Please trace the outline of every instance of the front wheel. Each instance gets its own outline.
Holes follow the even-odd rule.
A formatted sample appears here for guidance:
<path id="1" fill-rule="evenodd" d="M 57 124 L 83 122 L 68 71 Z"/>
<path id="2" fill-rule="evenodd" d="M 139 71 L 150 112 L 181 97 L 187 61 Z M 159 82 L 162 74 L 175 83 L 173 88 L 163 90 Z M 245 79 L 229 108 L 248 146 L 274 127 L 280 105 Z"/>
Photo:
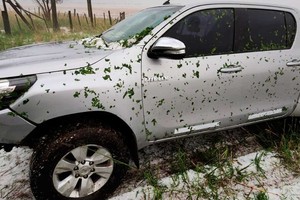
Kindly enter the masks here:
<path id="1" fill-rule="evenodd" d="M 85 200 L 104 199 L 108 197 L 118 185 L 125 173 L 129 162 L 129 155 L 128 150 L 119 132 L 111 128 L 102 126 L 100 127 L 89 127 L 81 128 L 71 131 L 64 131 L 57 137 L 44 143 L 47 146 L 38 148 L 34 153 L 31 163 L 31 186 L 33 193 L 37 200 L 42 199 L 68 200 L 72 199 Z"/>

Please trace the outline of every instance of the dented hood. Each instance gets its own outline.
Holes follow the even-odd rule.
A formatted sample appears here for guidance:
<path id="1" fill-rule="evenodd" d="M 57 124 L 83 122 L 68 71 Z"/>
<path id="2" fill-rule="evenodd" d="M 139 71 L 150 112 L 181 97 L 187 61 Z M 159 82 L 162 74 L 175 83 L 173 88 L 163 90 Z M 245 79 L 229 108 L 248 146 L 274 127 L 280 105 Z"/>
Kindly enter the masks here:
<path id="1" fill-rule="evenodd" d="M 27 75 L 36 74 L 59 71 L 73 69 L 86 66 L 88 64 L 94 64 L 108 55 L 113 52 L 110 50 L 101 50 L 94 48 L 86 48 L 81 44 L 74 42 L 61 42 L 59 43 L 49 43 L 30 45 L 10 49 L 6 51 L 0 52 L 0 79 L 3 78 L 14 77 L 22 75 Z"/>

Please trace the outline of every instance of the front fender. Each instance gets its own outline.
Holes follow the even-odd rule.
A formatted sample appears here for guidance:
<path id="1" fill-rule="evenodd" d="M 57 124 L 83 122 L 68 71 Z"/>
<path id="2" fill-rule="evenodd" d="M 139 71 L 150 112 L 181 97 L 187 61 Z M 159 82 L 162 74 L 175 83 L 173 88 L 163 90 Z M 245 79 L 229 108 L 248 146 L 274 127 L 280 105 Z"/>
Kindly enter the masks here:
<path id="1" fill-rule="evenodd" d="M 141 47 L 134 47 L 118 51 L 92 66 L 88 66 L 75 70 L 64 71 L 51 73 L 46 73 L 37 75 L 37 81 L 28 91 L 11 106 L 10 108 L 32 122 L 39 124 L 45 121 L 56 118 L 77 113 L 81 113 L 97 111 L 104 111 L 119 117 L 129 126 L 136 135 L 138 146 L 141 147 L 145 145 L 146 141 L 143 112 L 141 82 L 141 66 L 140 57 Z"/>
<path id="2" fill-rule="evenodd" d="M 298 98 L 298 100 L 294 110 L 291 114 L 291 116 L 298 117 L 300 117 L 300 103 Z"/>

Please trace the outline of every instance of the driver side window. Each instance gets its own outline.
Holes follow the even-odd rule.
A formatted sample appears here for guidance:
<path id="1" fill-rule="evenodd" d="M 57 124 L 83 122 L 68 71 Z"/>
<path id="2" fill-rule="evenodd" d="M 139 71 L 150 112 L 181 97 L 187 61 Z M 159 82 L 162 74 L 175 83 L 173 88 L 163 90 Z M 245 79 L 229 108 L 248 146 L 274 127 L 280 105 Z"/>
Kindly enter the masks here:
<path id="1" fill-rule="evenodd" d="M 170 37 L 175 38 L 183 42 L 186 46 L 186 57 L 195 57 L 200 56 L 220 54 L 229 53 L 233 51 L 234 29 L 234 16 L 233 9 L 213 9 L 209 10 L 204 10 L 193 13 L 183 19 L 176 24 L 163 35 L 166 37 Z"/>

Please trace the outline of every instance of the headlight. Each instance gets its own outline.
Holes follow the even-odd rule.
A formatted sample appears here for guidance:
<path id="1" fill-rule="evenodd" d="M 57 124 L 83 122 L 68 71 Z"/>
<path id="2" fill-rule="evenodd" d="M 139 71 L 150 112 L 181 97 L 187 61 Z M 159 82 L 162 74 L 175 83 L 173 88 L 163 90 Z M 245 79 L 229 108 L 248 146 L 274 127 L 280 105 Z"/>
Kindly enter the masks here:
<path id="1" fill-rule="evenodd" d="M 15 78 L 0 80 L 0 110 L 6 108 L 12 103 L 25 93 L 35 82 L 37 78 L 36 78 L 35 74 L 34 76 L 27 76 L 16 78 Z"/>

